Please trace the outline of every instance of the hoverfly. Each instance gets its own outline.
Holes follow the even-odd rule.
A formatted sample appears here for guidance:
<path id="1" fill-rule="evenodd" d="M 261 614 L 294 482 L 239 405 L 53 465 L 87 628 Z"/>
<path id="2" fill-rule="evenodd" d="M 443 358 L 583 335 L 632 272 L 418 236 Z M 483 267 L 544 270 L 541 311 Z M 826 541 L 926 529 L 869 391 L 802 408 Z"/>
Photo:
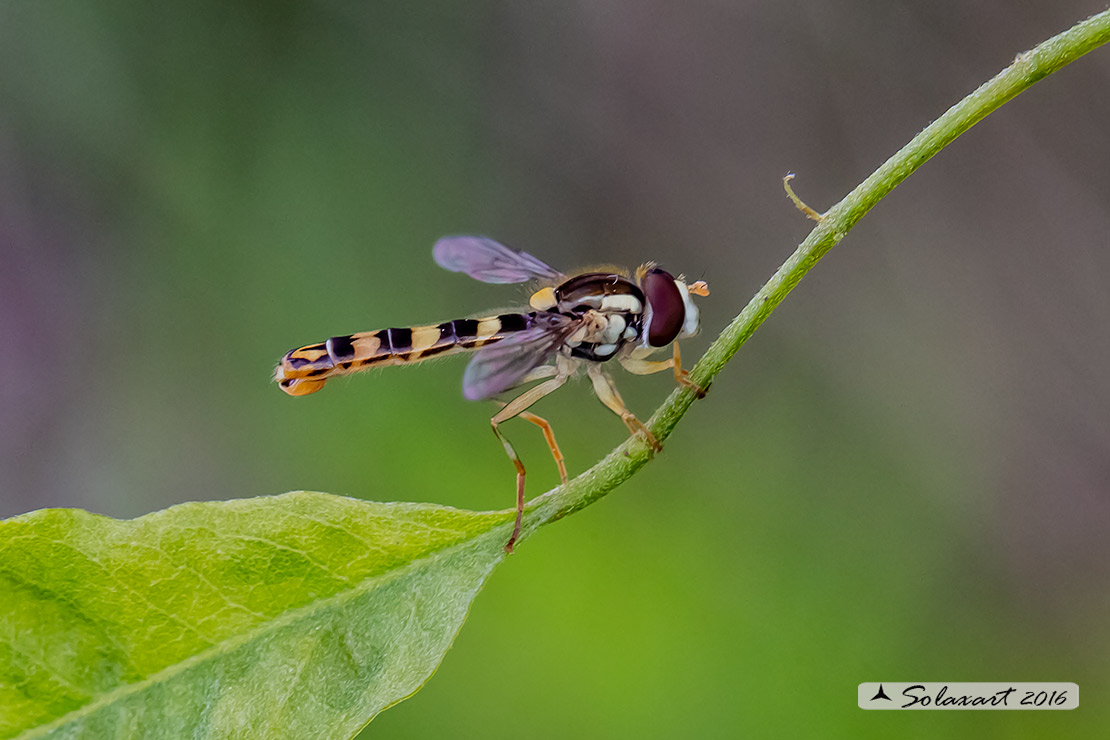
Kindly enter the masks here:
<path id="1" fill-rule="evenodd" d="M 625 405 L 604 365 L 614 359 L 633 374 L 647 374 L 672 369 L 677 382 L 692 388 L 701 397 L 705 392 L 686 377 L 676 339 L 695 335 L 699 329 L 699 312 L 691 296 L 708 296 L 708 286 L 701 280 L 688 285 L 652 263 L 640 267 L 633 276 L 614 270 L 565 275 L 532 256 L 481 236 L 453 236 L 440 239 L 432 249 L 436 262 L 447 270 L 464 273 L 481 282 L 502 284 L 535 281 L 538 286 L 529 299 L 530 310 L 449 321 L 437 325 L 389 329 L 338 336 L 287 352 L 275 370 L 275 379 L 283 391 L 295 397 L 318 392 L 330 378 L 382 366 L 410 364 L 441 355 L 475 351 L 463 377 L 463 395 L 470 400 L 488 399 L 521 385 L 543 380 L 504 404 L 491 420 L 492 429 L 517 470 L 516 521 L 506 549 L 510 553 L 520 532 L 524 505 L 525 469 L 511 442 L 504 435 L 499 425 L 517 416 L 540 427 L 558 468 L 563 484 L 568 480 L 565 463 L 548 422 L 527 410 L 584 368 L 600 401 L 621 418 L 632 434 L 640 433 L 658 451 L 662 446 Z M 672 344 L 672 358 L 665 360 L 648 360 L 649 354 Z"/>

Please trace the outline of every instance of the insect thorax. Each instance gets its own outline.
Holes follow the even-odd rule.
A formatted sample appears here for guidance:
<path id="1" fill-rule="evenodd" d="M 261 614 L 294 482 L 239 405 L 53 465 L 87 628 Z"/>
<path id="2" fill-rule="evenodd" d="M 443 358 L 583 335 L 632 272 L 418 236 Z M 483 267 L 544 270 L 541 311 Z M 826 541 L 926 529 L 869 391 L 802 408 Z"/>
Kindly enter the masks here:
<path id="1" fill-rule="evenodd" d="M 564 350 L 573 357 L 599 362 L 604 362 L 617 355 L 623 346 L 640 341 L 644 299 L 644 294 L 638 286 L 626 277 L 610 273 L 588 273 L 573 277 L 555 288 L 551 296 L 555 303 L 554 309 L 563 314 L 581 317 L 582 323 L 566 340 Z"/>

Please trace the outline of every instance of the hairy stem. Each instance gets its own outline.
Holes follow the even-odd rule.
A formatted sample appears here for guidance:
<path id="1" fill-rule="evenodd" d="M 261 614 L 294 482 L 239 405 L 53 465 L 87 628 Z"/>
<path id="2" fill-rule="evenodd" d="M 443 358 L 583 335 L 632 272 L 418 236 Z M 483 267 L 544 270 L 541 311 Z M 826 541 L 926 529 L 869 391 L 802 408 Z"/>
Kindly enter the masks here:
<path id="1" fill-rule="evenodd" d="M 690 372 L 690 380 L 707 389 L 723 367 L 802 278 L 883 197 L 935 154 L 1000 106 L 1045 77 L 1110 40 L 1110 9 L 1091 17 L 1017 57 L 1011 65 L 956 104 L 916 136 L 831 209 L 780 268 L 770 278 L 714 342 Z M 652 457 L 652 448 L 637 434 L 620 445 L 594 466 L 566 484 L 536 498 L 528 507 L 522 538 L 541 525 L 561 518 L 598 500 L 646 464 Z M 669 396 L 646 424 L 660 441 L 665 440 L 695 400 L 694 392 L 680 386 Z"/>

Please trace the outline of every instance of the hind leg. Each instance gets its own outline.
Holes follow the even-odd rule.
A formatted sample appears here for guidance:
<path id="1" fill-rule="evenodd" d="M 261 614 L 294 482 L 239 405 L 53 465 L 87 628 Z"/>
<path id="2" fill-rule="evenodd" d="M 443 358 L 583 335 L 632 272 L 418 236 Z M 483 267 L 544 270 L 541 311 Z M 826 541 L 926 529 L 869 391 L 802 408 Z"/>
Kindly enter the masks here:
<path id="1" fill-rule="evenodd" d="M 500 441 L 517 471 L 517 496 L 515 525 L 511 536 L 505 547 L 507 552 L 512 553 L 515 542 L 520 533 L 524 506 L 525 468 L 514 447 L 499 428 L 503 422 L 526 413 L 528 408 L 543 397 L 555 391 L 566 382 L 567 376 L 558 375 L 529 389 L 505 405 L 491 420 L 491 426 L 494 433 Z M 551 440 L 554 450 L 558 449 L 552 434 Z M 561 467 L 561 472 L 565 477 L 565 468 Z"/>
<path id="2" fill-rule="evenodd" d="M 662 445 L 647 428 L 625 405 L 611 378 L 604 371 L 600 366 L 594 365 L 587 370 L 596 394 L 601 402 L 614 413 L 620 417 L 632 434 L 641 433 L 652 447 L 657 451 L 662 451 Z"/>

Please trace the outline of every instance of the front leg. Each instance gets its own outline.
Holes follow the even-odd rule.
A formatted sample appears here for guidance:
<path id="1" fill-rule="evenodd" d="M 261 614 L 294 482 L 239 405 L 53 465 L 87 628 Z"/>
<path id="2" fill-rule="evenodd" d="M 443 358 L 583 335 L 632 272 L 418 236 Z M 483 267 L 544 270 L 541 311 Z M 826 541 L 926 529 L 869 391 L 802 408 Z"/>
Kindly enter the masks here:
<path id="1" fill-rule="evenodd" d="M 693 390 L 698 399 L 704 398 L 708 389 L 700 386 L 689 379 L 687 371 L 682 367 L 680 350 L 678 343 L 674 341 L 672 358 L 666 361 L 637 359 L 630 357 L 624 357 L 619 360 L 624 368 L 633 374 L 642 375 L 652 374 L 673 368 L 676 382 Z"/>

